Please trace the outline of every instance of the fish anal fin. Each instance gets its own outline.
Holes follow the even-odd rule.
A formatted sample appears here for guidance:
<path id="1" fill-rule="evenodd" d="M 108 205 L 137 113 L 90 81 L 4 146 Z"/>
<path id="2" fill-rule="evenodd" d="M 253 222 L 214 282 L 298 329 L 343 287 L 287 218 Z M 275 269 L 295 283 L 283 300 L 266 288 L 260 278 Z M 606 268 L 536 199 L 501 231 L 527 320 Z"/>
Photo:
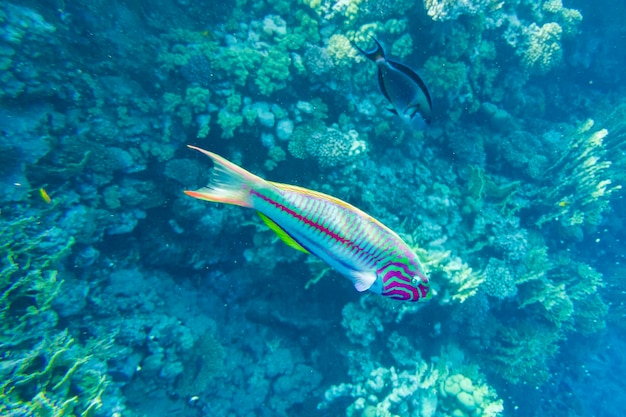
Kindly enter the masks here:
<path id="1" fill-rule="evenodd" d="M 354 285 L 358 292 L 362 292 L 367 290 L 373 285 L 376 280 L 376 276 L 374 272 L 369 272 L 359 271 L 352 274 Z"/>
<path id="2" fill-rule="evenodd" d="M 270 229 L 276 233 L 279 238 L 289 246 L 304 253 L 309 254 L 309 251 L 303 247 L 286 232 L 278 225 L 272 220 L 261 212 L 257 212 L 263 221 Z"/>

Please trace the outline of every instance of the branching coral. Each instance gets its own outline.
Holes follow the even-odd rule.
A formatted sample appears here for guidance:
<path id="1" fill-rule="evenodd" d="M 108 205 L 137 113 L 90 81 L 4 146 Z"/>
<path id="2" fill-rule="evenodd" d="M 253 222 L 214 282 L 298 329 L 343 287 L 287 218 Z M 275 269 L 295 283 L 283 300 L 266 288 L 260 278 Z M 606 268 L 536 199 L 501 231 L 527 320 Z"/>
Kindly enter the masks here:
<path id="1" fill-rule="evenodd" d="M 443 292 L 439 296 L 442 303 L 448 303 L 452 301 L 462 303 L 470 297 L 476 294 L 477 290 L 486 279 L 484 272 L 476 272 L 470 266 L 457 256 L 451 256 L 451 251 L 442 251 L 436 250 L 428 251 L 422 248 L 414 247 L 414 250 L 419 257 L 427 274 L 443 274 L 443 280 L 440 281 L 443 288 L 439 289 Z"/>
<path id="2" fill-rule="evenodd" d="M 176 28 L 161 36 L 163 47 L 158 56 L 158 62 L 168 71 L 177 68 L 181 68 L 183 75 L 191 80 L 197 80 L 202 86 L 205 82 L 196 78 L 202 75 L 200 71 L 210 62 L 209 57 L 213 57 L 217 50 L 217 43 L 206 36 L 201 32 L 196 32 L 184 29 Z M 207 77 L 206 72 L 203 76 Z"/>
<path id="3" fill-rule="evenodd" d="M 618 184 L 622 184 L 626 183 L 626 157 L 623 156 L 626 155 L 626 103 L 622 102 L 617 107 L 612 107 L 604 122 L 607 128 L 609 133 L 603 141 L 603 146 L 607 154 L 612 156 L 612 160 L 611 171 Z"/>
<path id="4" fill-rule="evenodd" d="M 55 335 L 52 339 L 46 338 L 27 352 L 20 352 L 3 363 L 0 387 L 3 397 L 0 403 L 0 413 L 14 415 L 60 416 L 69 415 L 93 416 L 102 404 L 101 397 L 107 387 L 107 377 L 100 372 L 90 368 L 92 356 L 85 353 L 65 331 Z"/>
<path id="5" fill-rule="evenodd" d="M 551 323 L 561 332 L 576 329 L 586 334 L 594 333 L 604 328 L 604 320 L 608 310 L 598 293 L 598 289 L 604 285 L 602 275 L 590 266 L 586 264 L 572 260 L 568 254 L 564 252 L 552 257 L 552 262 L 548 262 L 545 252 L 537 250 L 527 262 L 528 270 L 518 281 L 520 292 L 519 302 L 521 307 L 529 309 L 533 307 L 542 306 L 538 311 L 535 307 L 533 311 L 540 314 Z"/>
<path id="6" fill-rule="evenodd" d="M 549 181 L 535 195 L 535 202 L 542 206 L 550 208 L 549 212 L 542 215 L 536 223 L 540 226 L 547 222 L 557 220 L 565 227 L 584 225 L 594 226 L 600 224 L 603 212 L 607 209 L 611 194 L 620 189 L 621 185 L 612 183 L 613 173 L 611 169 L 611 161 L 606 159 L 606 150 L 602 144 L 608 133 L 607 129 L 592 130 L 594 124 L 593 120 L 588 120 L 577 128 L 570 136 L 569 145 L 558 160 L 547 170 L 544 176 Z"/>
<path id="7" fill-rule="evenodd" d="M 558 344 L 563 337 L 562 333 L 555 331 L 554 327 L 534 320 L 519 321 L 514 325 L 499 325 L 497 336 L 493 341 L 489 354 L 485 356 L 485 360 L 490 364 L 490 368 L 495 370 L 504 378 L 512 383 L 541 384 L 550 377 L 548 365 L 549 361 L 555 356 L 559 349 Z"/>
<path id="8" fill-rule="evenodd" d="M 57 280 L 58 271 L 53 269 L 57 262 L 68 254 L 74 240 L 56 229 L 42 230 L 39 225 L 46 223 L 29 218 L 17 218 L 9 220 L 4 218 L 0 230 L 0 241 L 5 242 L 0 248 L 2 262 L 0 274 L 0 323 L 2 323 L 0 335 L 0 348 L 5 352 L 0 362 L 0 390 L 3 394 L 0 403 L 0 413 L 4 415 L 61 415 L 78 414 L 90 417 L 101 405 L 101 397 L 107 385 L 106 378 L 93 354 L 98 350 L 95 346 L 87 347 L 80 346 L 66 331 L 56 329 L 57 316 L 52 307 L 53 300 L 59 295 L 62 282 Z"/>

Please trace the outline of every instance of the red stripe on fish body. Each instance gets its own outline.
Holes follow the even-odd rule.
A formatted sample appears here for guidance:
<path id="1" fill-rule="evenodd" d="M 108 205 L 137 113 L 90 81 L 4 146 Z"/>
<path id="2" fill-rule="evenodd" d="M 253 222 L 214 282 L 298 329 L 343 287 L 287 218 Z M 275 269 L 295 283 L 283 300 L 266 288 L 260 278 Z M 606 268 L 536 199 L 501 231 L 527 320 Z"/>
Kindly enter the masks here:
<path id="1" fill-rule="evenodd" d="M 369 289 L 374 292 L 394 298 L 415 301 L 428 297 L 428 281 L 422 273 L 416 256 L 404 241 L 387 227 L 360 210 L 342 201 L 323 194 L 289 185 L 271 183 L 274 187 L 258 191 L 251 188 L 253 207 L 270 218 L 303 247 L 352 280 L 360 273 L 371 273 L 376 275 L 376 281 Z"/>
<path id="2" fill-rule="evenodd" d="M 351 280 L 359 291 L 368 290 L 395 299 L 416 301 L 429 298 L 428 280 L 422 273 L 416 256 L 411 249 L 398 235 L 378 221 L 357 208 L 332 196 L 295 186 L 269 182 L 251 173 L 216 154 L 196 147 L 191 147 L 210 157 L 214 165 L 208 185 L 195 191 L 184 191 L 189 196 L 207 201 L 230 204 L 256 209 L 270 228 L 290 246 L 317 256 Z"/>

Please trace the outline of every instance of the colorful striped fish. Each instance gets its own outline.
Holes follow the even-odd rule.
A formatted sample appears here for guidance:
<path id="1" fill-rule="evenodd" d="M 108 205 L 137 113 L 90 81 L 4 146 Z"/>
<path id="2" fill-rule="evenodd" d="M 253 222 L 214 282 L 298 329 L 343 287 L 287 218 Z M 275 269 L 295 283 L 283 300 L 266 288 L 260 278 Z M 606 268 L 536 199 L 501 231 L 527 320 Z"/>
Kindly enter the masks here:
<path id="1" fill-rule="evenodd" d="M 194 191 L 184 191 L 189 196 L 207 201 L 231 204 L 255 209 L 266 224 L 284 241 L 293 248 L 317 256 L 352 281 L 358 291 L 370 291 L 396 300 L 418 301 L 430 298 L 428 280 L 423 273 L 416 256 L 410 248 L 398 235 L 378 221 L 355 207 L 334 197 L 311 190 L 291 185 L 270 182 L 254 175 L 240 167 L 215 154 L 193 146 L 188 146 L 210 157 L 214 166 L 208 186 Z"/>

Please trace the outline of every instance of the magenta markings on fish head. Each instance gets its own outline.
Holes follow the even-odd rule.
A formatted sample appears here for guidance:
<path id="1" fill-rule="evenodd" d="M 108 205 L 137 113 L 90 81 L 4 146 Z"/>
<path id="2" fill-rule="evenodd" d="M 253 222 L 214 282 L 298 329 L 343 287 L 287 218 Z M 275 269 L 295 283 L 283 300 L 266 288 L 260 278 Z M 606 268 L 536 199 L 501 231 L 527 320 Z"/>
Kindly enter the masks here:
<path id="1" fill-rule="evenodd" d="M 399 300 L 410 301 L 418 301 L 428 299 L 430 295 L 428 283 L 428 279 L 421 273 L 419 267 L 407 259 L 403 262 L 390 262 L 376 272 L 382 283 L 382 288 L 380 288 L 380 294 L 387 297 Z"/>

